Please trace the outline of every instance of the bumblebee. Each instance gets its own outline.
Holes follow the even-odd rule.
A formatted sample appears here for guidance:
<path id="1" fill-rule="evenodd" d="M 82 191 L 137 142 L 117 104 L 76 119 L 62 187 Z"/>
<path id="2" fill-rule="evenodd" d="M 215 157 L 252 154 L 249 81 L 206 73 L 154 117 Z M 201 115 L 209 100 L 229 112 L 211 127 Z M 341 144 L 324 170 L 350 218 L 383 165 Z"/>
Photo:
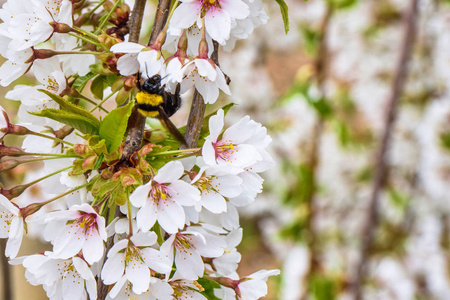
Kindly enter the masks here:
<path id="1" fill-rule="evenodd" d="M 163 124 L 178 140 L 184 144 L 186 144 L 183 136 L 169 118 L 181 107 L 180 85 L 178 84 L 174 95 L 164 90 L 166 86 L 161 84 L 161 76 L 158 74 L 146 79 L 141 86 L 139 74 L 138 72 L 137 85 L 139 91 L 136 96 L 137 105 L 136 106 L 139 112 L 145 117 L 158 118 Z"/>

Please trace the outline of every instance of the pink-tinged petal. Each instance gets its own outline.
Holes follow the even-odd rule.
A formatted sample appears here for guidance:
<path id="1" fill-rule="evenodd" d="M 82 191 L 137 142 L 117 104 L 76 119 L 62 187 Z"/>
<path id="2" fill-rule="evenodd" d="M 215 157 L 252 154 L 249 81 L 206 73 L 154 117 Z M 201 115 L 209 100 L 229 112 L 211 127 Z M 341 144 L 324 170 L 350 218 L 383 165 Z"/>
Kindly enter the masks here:
<path id="1" fill-rule="evenodd" d="M 198 279 L 198 277 L 203 275 L 204 269 L 204 265 L 201 256 L 197 252 L 192 249 L 187 249 L 184 251 L 176 252 L 175 259 L 175 264 L 177 268 L 177 272 L 185 279 L 194 280 Z"/>
<path id="2" fill-rule="evenodd" d="M 114 283 L 117 282 L 124 273 L 125 269 L 125 263 L 123 255 L 116 255 L 107 259 L 102 269 L 101 276 L 102 279 L 105 284 L 109 285 Z"/>
<path id="3" fill-rule="evenodd" d="M 117 64 L 117 68 L 120 72 L 121 75 L 126 76 L 134 74 L 138 72 L 139 70 L 139 63 L 137 59 L 138 58 L 138 54 L 125 54 L 118 59 Z"/>
<path id="4" fill-rule="evenodd" d="M 249 116 L 245 116 L 240 120 L 238 122 L 231 126 L 224 132 L 223 137 L 224 140 L 230 140 L 234 142 L 232 143 L 238 144 L 242 143 L 248 140 L 252 137 L 255 132 L 256 127 L 252 126 L 252 124 L 250 124 L 250 118 Z"/>
<path id="5" fill-rule="evenodd" d="M 142 231 L 147 231 L 151 229 L 155 223 L 158 216 L 157 207 L 155 203 L 151 203 L 149 202 L 139 210 L 136 217 L 137 225 Z"/>
<path id="6" fill-rule="evenodd" d="M 128 279 L 133 285 L 132 289 L 134 293 L 140 294 L 148 290 L 150 282 L 150 270 L 140 259 L 136 258 L 130 261 L 127 266 L 125 270 L 125 274 Z"/>
<path id="7" fill-rule="evenodd" d="M 257 194 L 254 192 L 246 190 L 244 190 L 241 194 L 236 197 L 230 198 L 229 197 L 229 201 L 235 206 L 240 207 L 246 206 L 251 203 L 255 200 Z"/>
<path id="8" fill-rule="evenodd" d="M 80 251 L 82 247 L 85 242 L 85 237 L 82 233 L 77 230 L 79 228 L 73 228 L 66 231 L 67 228 L 62 228 L 62 229 L 53 242 L 54 248 L 53 250 L 56 257 L 66 259 L 76 255 Z"/>
<path id="9" fill-rule="evenodd" d="M 213 40 L 216 40 L 219 44 L 224 45 L 226 40 L 230 38 L 231 22 L 231 18 L 228 12 L 222 9 L 209 10 L 211 11 L 206 13 L 205 18 L 205 24 L 206 30 Z"/>
<path id="10" fill-rule="evenodd" d="M 206 139 L 202 148 L 202 153 L 204 161 L 207 165 L 216 165 L 216 155 L 215 150 L 210 139 Z"/>
<path id="11" fill-rule="evenodd" d="M 221 176 L 213 179 L 212 182 L 213 185 L 217 190 L 220 194 L 226 197 L 235 197 L 239 195 L 242 191 L 241 185 L 243 180 L 239 177 L 235 175 L 224 175 L 226 176 Z"/>
<path id="12" fill-rule="evenodd" d="M 223 73 L 220 68 L 221 67 L 216 66 L 216 68 L 217 76 L 215 81 L 218 88 L 219 88 L 225 93 L 228 95 L 231 95 L 231 92 L 227 83 L 226 82 L 225 77 Z"/>
<path id="13" fill-rule="evenodd" d="M 0 195 L 0 205 L 3 205 L 6 209 L 7 210 L 12 213 L 16 216 L 20 215 L 19 214 L 19 209 L 7 198 L 3 195 Z"/>
<path id="14" fill-rule="evenodd" d="M 158 222 L 163 229 L 170 234 L 176 233 L 180 229 L 184 227 L 185 218 L 185 214 L 183 209 L 179 203 L 168 201 L 164 204 L 161 202 L 158 207 Z"/>
<path id="15" fill-rule="evenodd" d="M 220 213 L 225 212 L 227 208 L 225 199 L 218 193 L 213 192 L 215 191 L 203 191 L 201 199 L 201 205 L 211 212 L 216 214 Z"/>
<path id="16" fill-rule="evenodd" d="M 114 53 L 137 53 L 141 51 L 141 50 L 145 48 L 146 47 L 139 44 L 131 42 L 123 42 L 114 45 L 109 49 Z"/>
<path id="17" fill-rule="evenodd" d="M 171 161 L 165 165 L 160 169 L 159 170 L 157 174 L 153 179 L 155 181 L 159 183 L 171 183 L 176 181 L 182 176 L 184 172 L 184 168 L 181 162 L 177 161 Z"/>
<path id="18" fill-rule="evenodd" d="M 219 109 L 216 115 L 212 116 L 209 120 L 209 125 L 210 135 L 209 137 L 212 142 L 216 142 L 224 126 L 224 113 L 223 109 Z"/>
<path id="19" fill-rule="evenodd" d="M 224 252 L 224 250 L 226 247 L 226 242 L 220 237 L 209 234 L 205 234 L 206 242 L 206 244 L 202 243 L 196 243 L 196 250 L 201 256 L 206 257 L 212 258 L 221 256 Z"/>
<path id="20" fill-rule="evenodd" d="M 163 274 L 170 272 L 172 267 L 172 262 L 170 258 L 168 256 L 164 255 L 159 251 L 152 248 L 146 248 L 141 250 L 143 254 L 142 257 L 143 257 L 145 262 L 148 267 L 157 272 Z"/>
<path id="21" fill-rule="evenodd" d="M 104 249 L 104 244 L 102 238 L 97 234 L 92 235 L 94 236 L 87 236 L 84 244 L 82 248 L 83 254 L 84 259 L 91 265 L 96 262 L 97 262 L 103 257 Z"/>
<path id="22" fill-rule="evenodd" d="M 198 1 L 189 2 L 185 1 L 179 5 L 174 12 L 169 25 L 171 28 L 180 29 L 185 29 L 189 27 L 194 24 L 196 20 L 200 17 L 201 9 L 201 3 Z"/>
<path id="23" fill-rule="evenodd" d="M 200 80 L 202 81 L 198 81 L 195 85 L 199 93 L 203 96 L 204 100 L 204 102 L 208 104 L 212 104 L 215 103 L 219 95 L 219 90 L 214 82 L 208 81 L 204 81 Z"/>
<path id="24" fill-rule="evenodd" d="M 221 0 L 221 4 L 223 9 L 227 10 L 231 16 L 235 19 L 244 19 L 248 17 L 250 13 L 249 6 L 242 1 L 240 0 Z"/>
<path id="25" fill-rule="evenodd" d="M 16 257 L 21 245 L 22 240 L 24 231 L 22 218 L 13 218 L 10 229 L 9 238 L 7 242 L 5 252 L 5 256 L 6 256 L 12 259 Z"/>
<path id="26" fill-rule="evenodd" d="M 200 200 L 200 194 L 199 190 L 195 187 L 186 182 L 179 180 L 175 182 L 171 183 L 169 187 L 168 186 L 168 191 L 172 198 L 171 199 L 184 206 L 189 206 L 193 205 Z"/>
<path id="27" fill-rule="evenodd" d="M 94 279 L 94 277 L 89 267 L 86 263 L 85 261 L 78 257 L 73 257 L 72 260 L 74 266 L 77 271 L 81 276 L 84 280 Z"/>
<path id="28" fill-rule="evenodd" d="M 138 208 L 142 207 L 148 200 L 148 195 L 151 189 L 151 184 L 150 182 L 142 186 L 140 186 L 131 194 L 129 199 L 130 199 L 132 205 Z"/>
<path id="29" fill-rule="evenodd" d="M 118 294 L 121 290 L 123 286 L 127 281 L 127 277 L 126 276 L 122 276 L 113 287 L 108 294 L 109 297 L 113 299 L 115 299 Z"/>
<path id="30" fill-rule="evenodd" d="M 149 290 L 156 299 L 170 299 L 172 294 L 174 292 L 172 288 L 168 283 L 161 280 L 157 280 L 157 281 L 151 284 Z"/>
<path id="31" fill-rule="evenodd" d="M 211 81 L 215 81 L 217 75 L 216 68 L 217 66 L 211 64 L 211 62 L 205 59 L 195 59 L 194 62 L 197 68 L 198 72 L 198 74 L 204 77 L 205 77 Z"/>
<path id="32" fill-rule="evenodd" d="M 107 255 L 108 258 L 115 256 L 117 253 L 123 249 L 127 248 L 128 244 L 128 240 L 126 238 L 115 243 L 108 252 Z"/>
<path id="33" fill-rule="evenodd" d="M 151 232 L 150 231 L 146 232 L 140 232 L 136 234 L 133 235 L 130 239 L 133 243 L 136 246 L 140 247 L 151 246 L 156 243 L 157 239 L 157 236 L 155 232 Z"/>

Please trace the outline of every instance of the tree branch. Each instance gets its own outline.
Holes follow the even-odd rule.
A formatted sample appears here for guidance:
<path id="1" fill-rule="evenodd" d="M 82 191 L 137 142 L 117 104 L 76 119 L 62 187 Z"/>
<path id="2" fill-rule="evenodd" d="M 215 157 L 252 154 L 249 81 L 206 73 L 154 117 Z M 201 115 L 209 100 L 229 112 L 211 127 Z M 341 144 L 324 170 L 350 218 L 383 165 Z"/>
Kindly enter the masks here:
<path id="1" fill-rule="evenodd" d="M 389 148 L 391 140 L 391 134 L 396 118 L 399 101 L 407 75 L 407 70 L 409 59 L 413 50 L 415 36 L 416 34 L 416 19 L 418 15 L 418 0 L 412 0 L 410 8 L 406 16 L 405 23 L 405 29 L 400 56 L 395 73 L 394 82 L 393 80 L 390 96 L 388 100 L 384 131 L 383 130 L 382 140 L 377 151 L 375 166 L 375 178 L 368 209 L 367 215 L 362 234 L 362 243 L 359 260 L 356 269 L 355 279 L 352 282 L 351 290 L 352 298 L 356 300 L 362 299 L 361 286 L 367 274 L 367 263 L 369 256 L 369 252 L 373 243 L 375 231 L 379 217 L 378 206 L 380 193 L 384 187 L 387 178 L 388 162 L 387 151 Z"/>
<path id="2" fill-rule="evenodd" d="M 307 207 L 308 213 L 305 226 L 307 231 L 307 244 L 310 252 L 309 263 L 309 267 L 306 276 L 304 280 L 305 284 L 305 289 L 303 294 L 300 299 L 308 299 L 309 291 L 314 275 L 319 267 L 318 251 L 317 246 L 317 238 L 314 226 L 314 222 L 316 215 L 314 202 L 317 189 L 317 169 L 319 165 L 320 144 L 325 122 L 323 116 L 319 115 L 319 118 L 313 127 L 311 136 L 313 137 L 309 151 L 308 166 L 310 173 L 310 186 L 305 197 L 305 202 Z M 316 80 L 319 89 L 323 97 L 325 96 L 324 83 L 326 79 L 327 75 L 328 49 L 327 40 L 328 32 L 330 21 L 334 11 L 332 4 L 328 5 L 320 26 L 320 32 L 318 52 L 314 63 Z"/>
<path id="3" fill-rule="evenodd" d="M 10 270 L 10 267 L 8 263 L 8 260 L 5 255 L 0 255 L 2 256 L 0 258 L 1 270 L 1 274 L 0 278 L 2 278 L 3 288 L 1 295 L 2 294 L 3 299 L 13 299 L 12 294 L 12 288 L 11 290 L 12 285 L 11 278 L 12 278 Z M 3 254 L 5 253 L 7 239 L 3 239 L 1 240 L 0 241 L 0 252 Z"/>

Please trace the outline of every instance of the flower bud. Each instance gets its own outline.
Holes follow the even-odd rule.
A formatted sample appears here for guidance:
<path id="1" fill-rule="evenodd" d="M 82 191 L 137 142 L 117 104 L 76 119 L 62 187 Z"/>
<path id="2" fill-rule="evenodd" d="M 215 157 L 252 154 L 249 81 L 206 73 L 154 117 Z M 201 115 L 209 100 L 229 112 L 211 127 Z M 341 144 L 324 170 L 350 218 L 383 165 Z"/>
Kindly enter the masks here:
<path id="1" fill-rule="evenodd" d="M 20 163 L 20 161 L 13 159 L 6 159 L 8 160 L 1 161 L 0 164 L 0 172 L 8 171 L 9 170 L 13 169 L 19 165 Z"/>
<path id="2" fill-rule="evenodd" d="M 93 153 L 93 152 L 88 146 L 81 144 L 75 144 L 73 147 L 74 152 L 79 156 L 83 157 L 87 157 L 88 155 Z"/>
<path id="3" fill-rule="evenodd" d="M 18 148 L 13 147 L 9 147 L 2 144 L 0 144 L 0 158 L 7 156 L 16 157 L 24 155 L 25 153 L 24 151 Z"/>
<path id="4" fill-rule="evenodd" d="M 6 189 L 0 188 L 0 193 L 10 200 L 19 196 L 28 188 L 28 185 L 20 185 L 7 190 L 9 189 Z"/>

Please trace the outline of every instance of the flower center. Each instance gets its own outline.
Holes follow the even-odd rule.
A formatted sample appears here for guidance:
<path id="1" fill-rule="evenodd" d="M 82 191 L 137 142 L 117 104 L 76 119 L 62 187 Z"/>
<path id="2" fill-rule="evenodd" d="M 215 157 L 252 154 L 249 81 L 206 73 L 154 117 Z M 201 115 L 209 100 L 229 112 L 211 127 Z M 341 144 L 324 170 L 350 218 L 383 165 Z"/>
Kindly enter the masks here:
<path id="1" fill-rule="evenodd" d="M 216 159 L 221 159 L 226 161 L 231 162 L 235 159 L 234 156 L 238 151 L 235 144 L 233 144 L 231 140 L 221 140 L 213 144 L 214 150 L 215 148 L 215 153 Z"/>
<path id="2" fill-rule="evenodd" d="M 191 248 L 195 249 L 195 247 L 192 243 L 192 239 L 189 236 L 181 234 L 177 234 L 177 236 L 175 242 L 175 248 L 179 251 L 183 251 L 187 249 L 191 249 Z"/>
<path id="3" fill-rule="evenodd" d="M 86 234 L 87 232 L 95 227 L 96 227 L 96 215 L 91 213 L 92 214 L 87 213 L 89 214 L 84 214 L 76 220 L 76 222 L 78 225 L 78 227 L 84 229 L 84 233 Z"/>
<path id="4" fill-rule="evenodd" d="M 171 196 L 167 193 L 166 186 L 158 183 L 156 182 L 152 182 L 152 187 L 149 193 L 149 197 L 156 203 L 159 203 L 160 200 L 164 201 L 169 198 L 171 198 Z"/>
<path id="5" fill-rule="evenodd" d="M 202 0 L 201 10 L 202 12 L 201 16 L 203 17 L 206 12 L 208 12 L 210 10 L 221 9 L 220 0 Z"/>

